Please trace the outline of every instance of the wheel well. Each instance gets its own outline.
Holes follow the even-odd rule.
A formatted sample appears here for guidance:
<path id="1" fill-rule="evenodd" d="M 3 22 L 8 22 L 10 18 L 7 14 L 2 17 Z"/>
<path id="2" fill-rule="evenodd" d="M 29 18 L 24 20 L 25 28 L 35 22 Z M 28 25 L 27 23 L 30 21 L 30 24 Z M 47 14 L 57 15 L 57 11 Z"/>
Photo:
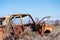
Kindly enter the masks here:
<path id="1" fill-rule="evenodd" d="M 51 33 L 51 31 L 49 30 L 47 30 L 43 33 Z"/>

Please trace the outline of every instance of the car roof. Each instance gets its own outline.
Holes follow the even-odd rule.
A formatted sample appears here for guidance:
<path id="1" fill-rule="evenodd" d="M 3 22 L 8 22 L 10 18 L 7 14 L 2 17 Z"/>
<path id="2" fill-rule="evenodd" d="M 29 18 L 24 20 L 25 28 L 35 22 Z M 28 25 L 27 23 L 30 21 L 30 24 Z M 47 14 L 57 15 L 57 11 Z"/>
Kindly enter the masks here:
<path id="1" fill-rule="evenodd" d="M 29 14 L 14 14 L 10 15 L 7 16 L 20 16 L 24 17 L 27 16 L 32 16 Z M 2 17 L 0 17 L 0 21 L 3 21 L 4 20 L 6 16 Z M 16 17 L 18 18 L 20 17 Z"/>
<path id="2" fill-rule="evenodd" d="M 23 17 L 28 16 L 32 16 L 29 14 L 13 14 L 10 16 L 21 16 Z"/>

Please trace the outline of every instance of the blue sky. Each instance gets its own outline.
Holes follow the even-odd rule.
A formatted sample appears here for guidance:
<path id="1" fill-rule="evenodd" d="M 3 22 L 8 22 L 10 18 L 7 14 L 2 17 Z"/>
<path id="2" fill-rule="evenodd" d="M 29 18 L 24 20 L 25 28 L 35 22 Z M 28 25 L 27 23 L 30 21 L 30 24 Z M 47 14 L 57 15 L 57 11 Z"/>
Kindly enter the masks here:
<path id="1" fill-rule="evenodd" d="M 13 14 L 25 13 L 26 14 L 27 13 L 32 15 L 34 19 L 36 17 L 41 18 L 45 16 L 51 16 L 52 21 L 54 19 L 60 19 L 60 0 L 0 0 L 0 17 L 8 15 Z"/>

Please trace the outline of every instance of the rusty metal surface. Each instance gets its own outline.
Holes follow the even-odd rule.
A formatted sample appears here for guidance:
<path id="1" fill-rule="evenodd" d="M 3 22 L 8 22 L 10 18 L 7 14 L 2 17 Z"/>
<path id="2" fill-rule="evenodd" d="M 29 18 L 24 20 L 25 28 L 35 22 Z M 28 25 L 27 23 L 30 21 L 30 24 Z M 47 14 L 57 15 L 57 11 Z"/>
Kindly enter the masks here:
<path id="1" fill-rule="evenodd" d="M 6 20 L 7 21 L 8 20 L 9 23 L 7 25 L 4 25 L 4 27 L 8 28 L 8 30 L 12 30 L 10 32 L 12 31 L 13 36 L 15 36 L 16 35 L 19 36 L 20 33 L 24 32 L 25 29 L 25 26 L 27 28 L 27 27 L 30 27 L 31 28 L 31 30 L 34 30 L 33 32 L 37 32 L 43 36 L 44 36 L 44 32 L 45 32 L 45 30 L 47 30 L 48 27 L 50 26 L 50 28 L 49 29 L 53 29 L 52 26 L 49 25 L 46 25 L 46 23 L 44 22 L 36 24 L 34 20 L 30 14 L 14 14 L 14 15 L 10 15 L 9 18 L 5 17 L 0 18 L 1 26 L 2 26 L 2 22 L 3 22 L 3 20 Z M 22 17 L 29 16 L 31 19 L 34 22 L 30 24 L 24 24 L 22 23 L 22 25 L 15 25 L 12 23 L 12 19 L 15 17 L 15 18 L 21 18 L 22 19 Z M 1 34 L 3 35 L 3 30 Z M 47 17 L 44 17 L 44 18 L 47 18 Z M 8 27 L 10 26 L 10 29 Z M 2 27 L 2 29 L 4 28 Z M 12 17 L 10 18 L 10 17 Z M 2 38 L 2 36 L 1 37 Z M 49 18 L 49 17 L 48 17 Z M 7 18 L 7 19 L 6 19 Z M 11 21 L 10 20 L 11 20 Z M 7 23 L 7 22 L 6 22 Z M 50 30 L 49 30 L 50 31 Z M 52 31 L 52 30 L 51 30 Z M 10 33 L 11 34 L 11 33 Z M 1 40 L 2 40 L 2 39 Z"/>

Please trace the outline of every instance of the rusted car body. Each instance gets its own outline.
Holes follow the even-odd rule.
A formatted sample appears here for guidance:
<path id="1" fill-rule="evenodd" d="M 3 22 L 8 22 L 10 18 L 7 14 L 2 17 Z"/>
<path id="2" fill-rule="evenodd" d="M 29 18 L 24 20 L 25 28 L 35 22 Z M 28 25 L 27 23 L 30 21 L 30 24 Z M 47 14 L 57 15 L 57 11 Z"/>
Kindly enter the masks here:
<path id="1" fill-rule="evenodd" d="M 25 27 L 30 27 L 32 29 L 32 31 L 37 32 L 43 36 L 45 32 L 46 33 L 47 30 L 49 31 L 52 32 L 53 26 L 51 26 L 50 24 L 47 24 L 45 22 L 40 22 L 36 24 L 34 20 L 30 14 L 14 14 L 15 15 L 5 16 L 5 17 L 2 17 L 0 18 L 0 32 L 1 34 L 0 34 L 1 36 L 0 36 L 1 38 L 0 39 L 3 40 L 3 36 L 4 36 L 4 30 L 5 28 L 7 29 L 7 28 L 10 28 L 8 29 L 8 32 L 10 31 L 10 33 L 14 34 L 14 35 L 17 35 L 24 31 Z M 28 18 L 26 18 L 27 20 L 23 19 L 28 16 Z M 19 19 L 19 20 L 15 21 L 16 19 Z M 19 23 L 18 21 L 20 21 Z M 30 18 L 28 19 L 28 18 Z M 16 22 L 17 22 L 17 23 Z M 5 34 L 6 35 L 6 34 Z M 8 35 L 9 35 L 9 34 Z"/>

